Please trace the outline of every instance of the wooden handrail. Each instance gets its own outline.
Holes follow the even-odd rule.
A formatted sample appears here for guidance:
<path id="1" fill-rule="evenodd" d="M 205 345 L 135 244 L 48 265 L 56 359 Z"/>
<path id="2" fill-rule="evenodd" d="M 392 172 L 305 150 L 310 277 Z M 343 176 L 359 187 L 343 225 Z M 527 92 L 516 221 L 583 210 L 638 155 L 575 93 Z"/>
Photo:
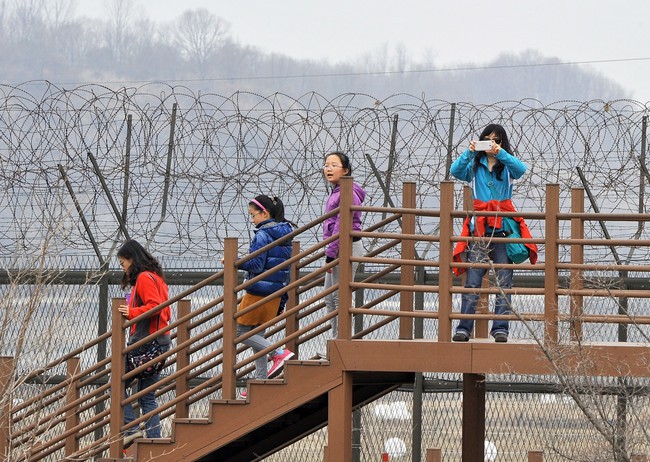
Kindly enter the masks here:
<path id="1" fill-rule="evenodd" d="M 551 347 L 561 340 L 560 329 L 568 323 L 572 340 L 584 341 L 582 332 L 586 324 L 650 325 L 650 316 L 588 313 L 582 303 L 583 297 L 602 298 L 620 297 L 649 298 L 650 291 L 600 287 L 584 279 L 589 272 L 609 271 L 650 272 L 650 264 L 614 264 L 601 261 L 586 262 L 583 251 L 586 246 L 650 246 L 648 239 L 593 239 L 584 237 L 584 223 L 588 221 L 650 221 L 650 214 L 596 214 L 582 212 L 580 202 L 582 190 L 573 191 L 572 212 L 560 212 L 559 186 L 548 185 L 545 213 L 503 213 L 503 216 L 523 216 L 528 220 L 541 220 L 546 234 L 525 241 L 544 245 L 544 261 L 537 264 L 479 264 L 452 262 L 451 251 L 456 242 L 488 239 L 458 236 L 454 226 L 469 212 L 454 209 L 454 183 L 441 183 L 441 209 L 437 210 L 415 208 L 415 184 L 405 184 L 402 200 L 404 207 L 372 207 L 351 205 L 351 178 L 342 179 L 342 207 L 294 231 L 286 240 L 312 235 L 326 217 L 341 212 L 341 232 L 330 239 L 303 247 L 295 240 L 291 260 L 257 277 L 238 284 L 237 267 L 255 255 L 237 258 L 238 240 L 226 238 L 224 268 L 134 320 L 124 321 L 116 310 L 122 299 L 113 299 L 113 327 L 111 331 L 76 349 L 28 376 L 31 381 L 68 362 L 67 379 L 50 387 L 41 394 L 0 413 L 13 427 L 11 435 L 0 426 L 0 451 L 30 444 L 31 435 L 45 435 L 54 423 L 65 429 L 56 436 L 50 436 L 34 449 L 35 458 L 61 451 L 66 457 L 108 450 L 111 457 L 122 456 L 123 405 L 148 392 L 144 389 L 124 400 L 124 381 L 136 375 L 137 370 L 124 374 L 124 354 L 160 334 L 155 334 L 126 348 L 124 329 L 166 307 L 177 304 L 179 317 L 166 328 L 176 339 L 176 345 L 164 355 L 167 366 L 177 369 L 161 379 L 157 394 L 172 394 L 156 411 L 162 416 L 189 417 L 191 405 L 214 392 L 226 399 L 234 399 L 239 378 L 252 369 L 252 362 L 283 343 L 296 352 L 314 339 L 330 331 L 328 321 L 339 315 L 339 339 L 360 339 L 394 322 L 399 324 L 397 338 L 411 339 L 414 319 L 433 319 L 438 323 L 438 342 L 451 342 L 452 322 L 461 319 L 488 320 L 502 319 L 544 324 L 544 341 Z M 485 313 L 466 315 L 452 311 L 452 297 L 469 292 L 484 294 L 506 293 L 544 298 L 544 309 L 504 315 Z M 544 287 L 515 287 L 505 290 L 495 287 L 468 289 L 460 286 L 452 274 L 452 268 L 466 268 L 473 265 L 493 269 L 511 267 L 523 272 L 544 272 Z M 272 272 L 290 267 L 291 283 L 281 291 L 269 296 L 241 312 L 236 311 L 239 292 Z M 289 293 L 286 310 L 273 320 L 241 336 L 236 337 L 236 318 L 282 293 Z M 239 342 L 262 330 L 273 339 L 270 349 L 237 360 L 238 354 L 246 349 Z M 110 338 L 113 356 L 86 368 L 81 368 L 78 357 Z M 188 298 L 219 279 L 224 279 L 224 293 L 193 308 Z M 391 214 L 362 231 L 352 230 L 351 216 L 354 211 L 363 211 L 368 221 L 374 212 Z M 350 255 L 354 237 L 373 238 L 378 246 L 360 258 Z M 413 293 L 438 293 L 438 305 L 429 310 L 414 310 Z M 51 406 L 57 409 L 21 427 L 20 414 L 41 405 Z M 438 284 L 417 284 L 414 276 L 414 268 L 438 269 Z M 341 282 L 327 291 L 322 289 L 323 274 L 338 264 L 341 271 Z M 417 243 L 438 244 L 439 258 L 423 260 L 416 257 Z M 325 313 L 322 297 L 335 290 L 339 290 L 340 304 L 339 313 Z M 436 235 L 417 233 L 418 218 L 439 219 L 439 231 Z M 339 238 L 341 252 L 339 259 L 323 264 L 324 245 Z M 107 427 L 107 436 L 99 438 L 90 449 L 74 431 L 84 434 Z M 370 315 L 380 317 L 352 335 L 352 315 Z M 364 280 L 352 278 L 351 266 L 355 261 L 374 271 Z M 362 306 L 353 308 L 352 293 L 364 289 L 365 298 Z M 111 406 L 84 420 L 79 416 L 108 401 Z M 84 389 L 110 374 L 109 382 L 87 393 Z M 569 313 L 559 312 L 558 303 L 566 297 L 570 302 Z M 571 237 L 561 235 L 561 222 L 571 222 Z M 401 222 L 400 232 L 386 232 L 384 227 Z M 11 358 L 5 358 L 0 367 L 11 368 Z M 131 423 L 129 428 L 147 419 L 146 415 Z M 493 238 L 495 242 L 511 242 L 510 238 Z M 206 373 L 217 368 L 221 371 L 205 378 Z M 395 309 L 387 309 L 387 303 L 395 303 Z M 190 381 L 204 379 L 193 387 Z M 489 213 L 471 212 L 478 216 Z"/>

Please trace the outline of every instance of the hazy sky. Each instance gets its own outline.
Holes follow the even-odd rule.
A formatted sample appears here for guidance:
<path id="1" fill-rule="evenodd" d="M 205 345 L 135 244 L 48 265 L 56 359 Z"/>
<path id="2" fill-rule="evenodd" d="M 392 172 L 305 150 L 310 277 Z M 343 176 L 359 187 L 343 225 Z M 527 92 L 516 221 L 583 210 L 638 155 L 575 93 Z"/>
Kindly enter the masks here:
<path id="1" fill-rule="evenodd" d="M 477 0 L 458 0 L 446 2 L 427 0 L 404 0 L 400 2 L 385 0 L 331 0 L 327 1 L 293 0 L 132 0 L 142 7 L 146 15 L 158 22 L 173 20 L 187 9 L 206 8 L 231 24 L 231 35 L 240 43 L 298 58 L 325 59 L 332 63 L 351 61 L 386 45 L 391 49 L 402 43 L 409 57 L 416 61 L 422 61 L 424 56 L 433 56 L 436 68 L 448 68 L 464 63 L 484 64 L 505 52 L 517 53 L 529 49 L 537 50 L 546 57 L 555 57 L 564 62 L 580 62 L 584 68 L 596 70 L 633 93 L 633 98 L 650 103 L 650 0 L 548 0 L 541 2 L 510 0 L 488 2 Z M 80 0 L 77 13 L 96 16 L 106 14 L 106 0 Z"/>

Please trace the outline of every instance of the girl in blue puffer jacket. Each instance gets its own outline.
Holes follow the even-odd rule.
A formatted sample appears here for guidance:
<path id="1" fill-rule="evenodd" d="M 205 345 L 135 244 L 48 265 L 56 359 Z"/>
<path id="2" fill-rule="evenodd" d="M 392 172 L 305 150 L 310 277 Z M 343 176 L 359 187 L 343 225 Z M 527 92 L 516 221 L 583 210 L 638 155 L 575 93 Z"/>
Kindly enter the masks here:
<path id="1" fill-rule="evenodd" d="M 259 195 L 249 202 L 248 207 L 250 218 L 256 227 L 255 234 L 251 242 L 249 253 L 254 252 L 289 234 L 293 231 L 292 225 L 284 219 L 284 207 L 281 201 L 276 197 L 271 198 L 265 195 Z M 287 261 L 292 255 L 291 241 L 287 239 L 263 253 L 243 263 L 239 268 L 247 272 L 246 279 L 251 279 Z M 269 275 L 248 287 L 244 298 L 238 307 L 238 311 L 285 287 L 289 283 L 290 271 L 288 266 Z M 279 296 L 269 302 L 237 318 L 237 333 L 238 337 L 271 320 L 282 310 L 287 296 Z M 290 350 L 278 349 L 269 354 L 269 358 L 262 356 L 255 361 L 255 378 L 260 379 L 273 378 L 281 373 L 285 361 L 295 355 Z M 251 347 L 256 354 L 272 345 L 264 336 L 263 330 L 241 342 Z M 269 359 L 273 362 L 268 370 Z"/>

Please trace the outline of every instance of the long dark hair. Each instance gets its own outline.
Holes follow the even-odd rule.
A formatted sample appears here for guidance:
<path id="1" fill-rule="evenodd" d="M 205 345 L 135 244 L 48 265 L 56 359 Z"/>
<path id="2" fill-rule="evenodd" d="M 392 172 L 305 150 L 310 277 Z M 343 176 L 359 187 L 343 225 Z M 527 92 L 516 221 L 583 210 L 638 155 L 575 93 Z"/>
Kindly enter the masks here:
<path id="1" fill-rule="evenodd" d="M 511 148 L 507 134 L 503 126 L 496 124 L 490 124 L 484 128 L 480 135 L 479 140 L 486 140 L 488 136 L 493 133 L 502 140 L 499 146 L 511 155 L 515 155 Z M 502 179 L 502 173 L 505 167 L 501 162 L 497 161 L 497 162 L 493 169 L 496 175 L 496 177 L 500 182 Z M 473 162 L 475 171 L 478 167 L 482 158 L 486 156 L 485 151 L 478 151 Z"/>
<path id="2" fill-rule="evenodd" d="M 128 271 L 124 275 L 122 279 L 122 289 L 129 286 L 133 287 L 137 279 L 138 275 L 144 271 L 149 271 L 157 274 L 164 279 L 163 271 L 159 261 L 148 252 L 140 243 L 135 240 L 127 240 L 120 248 L 117 253 L 117 257 L 131 260 L 132 264 Z"/>

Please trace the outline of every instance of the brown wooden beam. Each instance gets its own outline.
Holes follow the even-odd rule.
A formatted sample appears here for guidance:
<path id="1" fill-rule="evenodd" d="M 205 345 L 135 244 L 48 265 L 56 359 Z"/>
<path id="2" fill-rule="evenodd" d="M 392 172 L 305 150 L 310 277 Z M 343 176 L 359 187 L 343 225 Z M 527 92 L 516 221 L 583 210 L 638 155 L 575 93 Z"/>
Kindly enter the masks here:
<path id="1" fill-rule="evenodd" d="M 352 460 L 352 390 L 353 380 L 351 373 L 342 372 L 342 383 L 328 392 L 328 458 L 329 462 L 343 462 Z"/>
<path id="2" fill-rule="evenodd" d="M 484 460 L 485 420 L 485 376 L 480 374 L 463 374 L 463 410 L 462 433 L 462 462 L 474 462 Z"/>
<path id="3" fill-rule="evenodd" d="M 544 351 L 539 343 L 529 340 L 511 340 L 507 343 L 496 343 L 491 340 L 473 340 L 465 343 L 438 342 L 434 340 L 421 339 L 405 341 L 393 340 L 365 340 L 330 341 L 330 354 L 334 351 L 342 358 L 344 370 L 355 371 L 444 372 L 486 374 L 524 374 L 539 375 L 556 374 L 617 377 L 621 376 L 650 377 L 650 351 L 645 343 L 563 343 L 552 349 Z M 386 358 L 399 358 L 399 361 L 391 361 Z"/>

